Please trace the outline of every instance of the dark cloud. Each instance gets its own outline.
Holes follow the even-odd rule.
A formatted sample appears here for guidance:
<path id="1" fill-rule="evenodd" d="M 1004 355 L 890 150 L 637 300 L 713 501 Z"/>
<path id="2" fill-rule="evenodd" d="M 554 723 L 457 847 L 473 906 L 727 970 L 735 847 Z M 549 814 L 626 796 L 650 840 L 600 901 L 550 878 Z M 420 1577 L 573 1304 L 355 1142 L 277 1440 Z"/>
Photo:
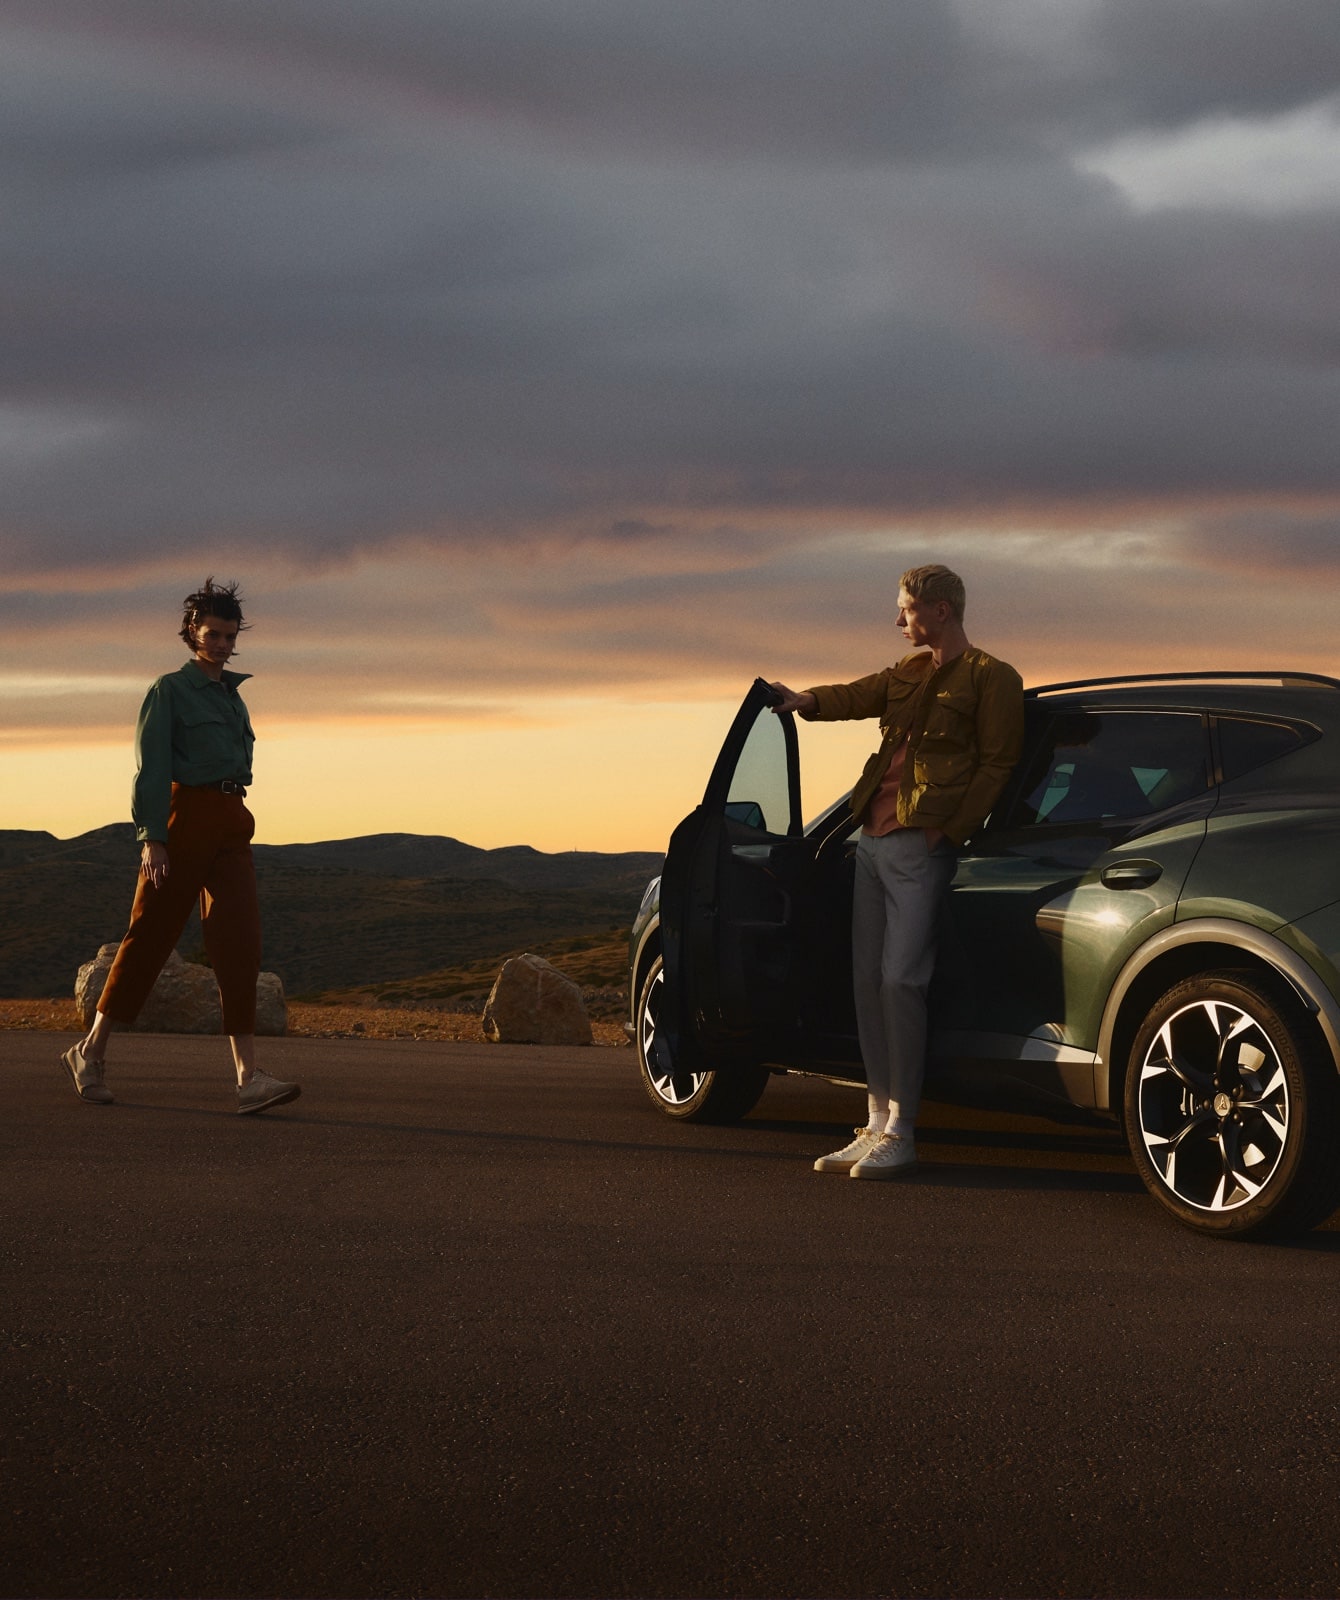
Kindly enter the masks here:
<path id="1" fill-rule="evenodd" d="M 1291 0 L 1266 12 L 1257 0 L 940 0 L 893 6 L 882 0 L 844 0 L 838 8 L 807 0 L 675 0 L 429 0 L 266 0 L 175 0 L 11 0 L 9 11 L 39 26 L 140 42 L 145 49 L 230 51 L 238 68 L 255 67 L 257 55 L 297 64 L 305 75 L 336 72 L 460 109 L 605 141 L 809 159 L 892 159 L 1036 147 L 1041 142 L 1097 137 L 1139 126 L 1172 127 L 1210 113 L 1269 114 L 1334 92 L 1340 60 L 1340 18 L 1330 0 Z"/>
<path id="2" fill-rule="evenodd" d="M 1253 0 L 964 0 L 957 4 L 495 0 L 149 4 L 131 0 L 19 0 L 0 16 L 0 189 L 10 221 L 0 241 L 7 294 L 0 312 L 0 550 L 11 573 L 195 566 L 201 550 L 322 570 L 401 543 L 542 548 L 576 537 L 663 551 L 700 522 L 745 563 L 762 540 L 949 511 L 983 526 L 1120 504 L 1187 506 L 1238 495 L 1335 498 L 1340 205 L 1270 216 L 1220 207 L 1140 209 L 1086 161 L 1097 143 L 1227 117 L 1282 115 L 1332 92 L 1340 65 L 1340 10 L 1302 0 L 1266 12 Z"/>
<path id="3" fill-rule="evenodd" d="M 1340 78 L 1340 14 L 1330 0 L 1288 0 L 1277 8 L 1265 8 L 1254 0 L 1112 0 L 1092 8 L 1093 85 L 1125 125 L 1172 127 L 1211 114 L 1263 116 L 1334 94 Z"/>

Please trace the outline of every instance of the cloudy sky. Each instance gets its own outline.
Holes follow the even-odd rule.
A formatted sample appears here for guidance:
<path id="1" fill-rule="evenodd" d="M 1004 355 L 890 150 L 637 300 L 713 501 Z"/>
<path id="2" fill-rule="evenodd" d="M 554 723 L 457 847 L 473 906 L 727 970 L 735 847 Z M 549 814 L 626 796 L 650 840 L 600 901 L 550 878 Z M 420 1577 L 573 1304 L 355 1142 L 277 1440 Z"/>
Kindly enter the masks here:
<path id="1" fill-rule="evenodd" d="M 257 836 L 274 841 L 403 829 L 548 848 L 656 848 L 695 798 L 732 707 L 756 672 L 802 684 L 851 678 L 898 657 L 892 595 L 906 565 L 944 559 L 969 581 L 969 634 L 1036 681 L 1110 671 L 1289 665 L 1333 672 L 1340 514 L 1340 9 L 1330 0 L 335 0 L 0 0 L 0 760 L 6 769 L 0 824 L 71 834 L 128 814 L 129 730 L 148 679 L 179 664 L 179 600 L 207 574 L 242 580 L 253 624 L 241 657 L 258 732 Z M 869 729 L 807 730 L 807 807 L 846 787 Z"/>

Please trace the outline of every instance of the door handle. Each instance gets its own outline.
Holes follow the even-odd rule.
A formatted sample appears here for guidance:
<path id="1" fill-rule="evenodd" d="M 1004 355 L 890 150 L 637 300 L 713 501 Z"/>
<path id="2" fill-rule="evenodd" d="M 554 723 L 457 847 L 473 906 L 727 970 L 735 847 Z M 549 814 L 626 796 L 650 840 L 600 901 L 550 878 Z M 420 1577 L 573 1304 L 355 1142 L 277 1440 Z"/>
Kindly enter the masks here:
<path id="1" fill-rule="evenodd" d="M 1160 864 L 1147 860 L 1133 860 L 1108 866 L 1101 873 L 1101 882 L 1107 887 L 1114 889 L 1131 889 L 1148 887 L 1158 880 L 1163 870 Z"/>
<path id="2" fill-rule="evenodd" d="M 731 858 L 753 866 L 764 867 L 770 866 L 776 858 L 777 844 L 768 843 L 766 844 L 733 844 L 730 848 Z"/>

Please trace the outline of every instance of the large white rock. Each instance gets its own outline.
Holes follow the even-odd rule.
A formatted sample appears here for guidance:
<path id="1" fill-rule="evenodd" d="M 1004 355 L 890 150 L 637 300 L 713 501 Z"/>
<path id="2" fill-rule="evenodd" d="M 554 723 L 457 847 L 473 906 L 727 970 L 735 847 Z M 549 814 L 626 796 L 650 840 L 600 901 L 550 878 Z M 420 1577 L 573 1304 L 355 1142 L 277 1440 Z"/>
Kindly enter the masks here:
<path id="1" fill-rule="evenodd" d="M 209 968 L 186 962 L 175 951 L 171 953 L 131 1031 L 201 1034 L 222 1032 L 222 1016 L 215 976 Z M 80 967 L 75 984 L 75 999 L 82 1027 L 91 1026 L 109 972 L 119 946 L 111 942 L 100 947 L 96 958 Z M 285 1035 L 287 1026 L 286 1002 L 281 979 L 274 973 L 262 972 L 258 977 L 256 1034 L 272 1036 Z"/>
<path id="2" fill-rule="evenodd" d="M 482 1018 L 483 1033 L 490 1042 L 535 1043 L 553 1045 L 591 1045 L 593 1034 L 578 985 L 539 956 L 525 954 L 506 960 L 487 999 Z"/>

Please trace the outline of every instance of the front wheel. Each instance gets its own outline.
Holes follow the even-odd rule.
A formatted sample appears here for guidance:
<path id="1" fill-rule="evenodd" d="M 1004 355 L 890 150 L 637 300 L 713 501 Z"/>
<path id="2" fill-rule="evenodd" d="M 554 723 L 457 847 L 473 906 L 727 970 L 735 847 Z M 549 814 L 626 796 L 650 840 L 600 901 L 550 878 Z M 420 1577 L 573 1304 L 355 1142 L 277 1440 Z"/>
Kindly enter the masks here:
<path id="1" fill-rule="evenodd" d="M 1340 1080 L 1316 1024 L 1292 986 L 1274 974 L 1252 970 L 1210 972 L 1186 980 L 1165 993 L 1149 1013 L 1134 1041 L 1124 1091 L 1125 1121 L 1134 1161 L 1147 1188 L 1178 1220 L 1202 1233 L 1242 1238 L 1307 1229 L 1327 1218 L 1340 1203 Z"/>
<path id="2" fill-rule="evenodd" d="M 662 957 L 655 956 L 639 993 L 635 1037 L 640 1075 L 645 1092 L 659 1111 L 678 1120 L 726 1123 L 740 1120 L 756 1106 L 770 1077 L 768 1069 L 750 1064 L 717 1070 L 691 1058 L 679 1043 L 667 1050 L 668 1040 L 663 1036 L 658 1050 L 658 1024 L 665 995 L 665 977 Z"/>

